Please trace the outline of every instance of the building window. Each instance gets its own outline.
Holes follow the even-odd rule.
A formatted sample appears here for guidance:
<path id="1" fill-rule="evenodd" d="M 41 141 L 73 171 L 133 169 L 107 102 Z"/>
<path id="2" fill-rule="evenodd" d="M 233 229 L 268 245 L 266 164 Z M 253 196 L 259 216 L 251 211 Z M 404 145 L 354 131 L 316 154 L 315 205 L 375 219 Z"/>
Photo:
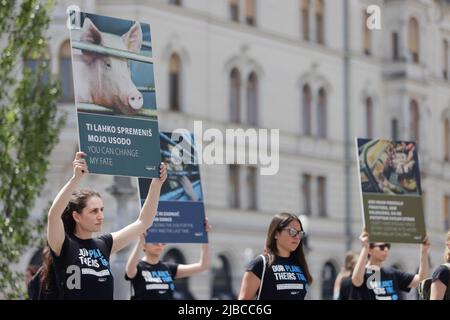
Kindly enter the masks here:
<path id="1" fill-rule="evenodd" d="M 247 114 L 248 122 L 250 125 L 257 126 L 258 122 L 258 81 L 257 76 L 255 72 L 253 72 L 249 75 L 247 85 Z"/>
<path id="2" fill-rule="evenodd" d="M 303 214 L 309 216 L 311 215 L 311 175 L 307 174 L 303 174 L 302 177 L 302 186 L 301 184 L 302 192 L 302 193 Z"/>
<path id="3" fill-rule="evenodd" d="M 24 66 L 30 70 L 32 74 L 40 73 L 39 80 L 40 84 L 48 84 L 49 80 L 47 73 L 42 73 L 41 68 L 50 66 L 50 51 L 48 47 L 42 49 L 38 54 L 34 54 L 24 55 Z"/>
<path id="4" fill-rule="evenodd" d="M 245 20 L 248 25 L 253 25 L 253 27 L 256 23 L 256 16 L 255 12 L 256 12 L 255 7 L 256 3 L 255 0 L 245 0 Z"/>
<path id="5" fill-rule="evenodd" d="M 239 0 L 229 0 L 230 16 L 232 21 L 237 22 L 239 22 Z"/>
<path id="6" fill-rule="evenodd" d="M 179 55 L 175 53 L 170 56 L 169 70 L 170 74 L 169 75 L 169 106 L 170 110 L 175 111 L 181 111 L 180 102 L 180 93 L 181 87 L 180 89 L 181 66 L 181 61 Z"/>
<path id="7" fill-rule="evenodd" d="M 368 138 L 372 138 L 373 136 L 373 105 L 371 97 L 367 97 L 365 102 L 366 124 L 366 137 Z"/>
<path id="8" fill-rule="evenodd" d="M 443 42 L 443 78 L 446 80 L 448 80 L 449 59 L 449 48 L 448 41 L 445 39 Z"/>
<path id="9" fill-rule="evenodd" d="M 310 5 L 309 4 L 310 0 L 300 0 L 301 2 L 301 10 L 302 24 L 302 28 L 303 40 L 308 41 L 309 41 L 309 7 Z"/>
<path id="10" fill-rule="evenodd" d="M 74 102 L 73 76 L 72 75 L 71 52 L 71 48 L 70 41 L 66 39 L 61 46 L 59 52 L 59 74 L 61 85 L 61 91 L 60 102 Z"/>
<path id="11" fill-rule="evenodd" d="M 392 57 L 394 61 L 398 61 L 399 59 L 399 43 L 398 34 L 397 32 L 393 32 L 392 35 Z"/>
<path id="12" fill-rule="evenodd" d="M 443 199 L 443 204 L 444 226 L 444 230 L 449 230 L 450 228 L 450 195 L 445 195 Z"/>
<path id="13" fill-rule="evenodd" d="M 303 97 L 302 110 L 303 122 L 302 120 L 303 126 L 303 131 L 304 135 L 309 136 L 311 135 L 311 111 L 312 97 L 311 90 L 308 84 L 303 85 Z"/>
<path id="14" fill-rule="evenodd" d="M 329 261 L 327 262 L 326 262 L 322 270 L 322 291 L 321 295 L 322 295 L 321 299 L 324 300 L 333 300 L 334 286 L 335 281 L 337 276 L 337 271 L 333 263 Z"/>
<path id="15" fill-rule="evenodd" d="M 236 300 L 237 298 L 233 292 L 232 283 L 231 265 L 228 259 L 223 255 L 219 255 L 214 263 L 212 270 L 213 277 L 212 286 L 212 299 L 221 300 Z"/>
<path id="16" fill-rule="evenodd" d="M 371 55 L 371 33 L 368 27 L 367 26 L 367 20 L 369 19 L 369 15 L 366 10 L 363 10 L 363 46 L 364 46 L 363 50 L 365 55 Z"/>
<path id="17" fill-rule="evenodd" d="M 240 183 L 239 166 L 235 165 L 230 165 L 229 168 L 229 203 L 231 208 L 235 208 L 236 209 L 240 208 Z"/>
<path id="18" fill-rule="evenodd" d="M 318 209 L 318 213 L 319 217 L 326 217 L 327 215 L 327 208 L 326 204 L 327 200 L 326 191 L 326 178 L 324 177 L 318 177 L 317 180 L 317 191 Z"/>
<path id="19" fill-rule="evenodd" d="M 256 210 L 258 209 L 257 200 L 258 202 L 257 196 L 258 192 L 257 185 L 257 168 L 255 167 L 248 167 L 247 170 L 247 179 L 248 201 L 248 209 L 251 210 Z"/>
<path id="20" fill-rule="evenodd" d="M 174 5 L 180 6 L 182 5 L 181 0 L 169 0 L 169 4 Z"/>
<path id="21" fill-rule="evenodd" d="M 322 44 L 324 44 L 324 4 L 323 0 L 316 0 L 316 7 L 315 5 L 316 13 L 316 37 L 317 43 Z"/>
<path id="22" fill-rule="evenodd" d="M 419 108 L 418 104 L 416 100 L 411 100 L 410 105 L 410 140 L 416 142 L 417 147 L 419 147 L 419 136 L 420 132 L 419 123 L 420 120 L 419 115 Z"/>
<path id="23" fill-rule="evenodd" d="M 448 162 L 449 160 L 450 162 L 450 127 L 449 118 L 446 118 L 444 121 L 444 161 Z"/>
<path id="24" fill-rule="evenodd" d="M 397 140 L 399 139 L 398 132 L 398 120 L 394 118 L 394 119 L 391 120 L 391 137 L 393 140 Z"/>
<path id="25" fill-rule="evenodd" d="M 318 137 L 321 138 L 326 138 L 327 134 L 327 99 L 326 92 L 324 88 L 320 88 L 318 94 L 318 98 L 317 119 L 317 123 L 318 129 L 317 127 Z"/>
<path id="26" fill-rule="evenodd" d="M 419 24 L 416 18 L 410 18 L 409 22 L 408 31 L 408 46 L 412 57 L 412 61 L 415 63 L 419 63 L 419 51 L 420 45 L 419 28 Z"/>
<path id="27" fill-rule="evenodd" d="M 230 74 L 230 120 L 233 122 L 239 123 L 240 121 L 240 102 L 241 98 L 240 93 L 241 82 L 241 78 L 239 70 L 237 68 L 233 68 Z"/>

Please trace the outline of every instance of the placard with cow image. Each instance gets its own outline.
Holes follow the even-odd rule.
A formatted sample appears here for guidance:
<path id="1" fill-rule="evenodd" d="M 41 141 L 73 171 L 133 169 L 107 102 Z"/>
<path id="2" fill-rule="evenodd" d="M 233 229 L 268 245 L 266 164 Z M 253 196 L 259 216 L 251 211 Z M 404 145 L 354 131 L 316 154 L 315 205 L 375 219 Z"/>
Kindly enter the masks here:
<path id="1" fill-rule="evenodd" d="M 152 55 L 150 24 L 80 12 L 70 12 L 76 17 L 70 26 L 75 99 L 77 113 L 80 150 L 86 153 L 90 173 L 140 177 L 158 177 L 160 160 L 159 143 L 159 132 L 156 105 L 154 67 Z"/>
<path id="2" fill-rule="evenodd" d="M 168 171 L 168 177 L 162 187 L 157 213 L 154 221 L 152 225 L 147 231 L 146 242 L 151 243 L 208 243 L 207 234 L 205 230 L 205 216 L 204 201 L 196 150 L 194 136 L 186 130 L 178 130 L 174 133 L 164 132 L 160 132 L 160 138 L 161 156 L 163 160 L 167 165 Z M 139 178 L 138 181 L 141 207 L 143 205 L 151 183 L 151 179 Z"/>
<path id="3" fill-rule="evenodd" d="M 369 234 L 370 242 L 421 243 L 426 233 L 418 156 L 416 143 L 409 141 L 396 141 L 385 139 L 364 139 L 358 138 L 356 142 L 363 218 L 364 224 Z"/>

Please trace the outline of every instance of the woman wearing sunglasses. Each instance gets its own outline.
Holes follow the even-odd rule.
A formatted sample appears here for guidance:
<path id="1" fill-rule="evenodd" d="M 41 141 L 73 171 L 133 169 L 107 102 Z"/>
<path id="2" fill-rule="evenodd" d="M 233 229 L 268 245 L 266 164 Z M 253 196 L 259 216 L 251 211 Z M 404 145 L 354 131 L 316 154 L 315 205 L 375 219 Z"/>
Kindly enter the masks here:
<path id="1" fill-rule="evenodd" d="M 399 294 L 400 291 L 409 292 L 411 288 L 417 288 L 421 280 L 425 279 L 428 275 L 429 271 L 428 255 L 430 244 L 428 237 L 424 238 L 423 242 L 420 246 L 420 261 L 419 272 L 415 274 L 404 272 L 391 268 L 382 267 L 382 264 L 387 258 L 390 247 L 390 243 L 369 243 L 369 234 L 364 229 L 360 236 L 362 244 L 362 248 L 352 275 L 352 282 L 353 286 L 352 299 L 367 300 L 398 300 L 402 297 Z"/>
<path id="2" fill-rule="evenodd" d="M 264 253 L 260 255 L 250 262 L 243 277 L 239 298 L 241 300 L 259 299 L 264 300 L 276 299 L 291 300 L 303 300 L 307 292 L 309 286 L 313 280 L 308 268 L 303 248 L 303 239 L 305 234 L 301 222 L 297 216 L 289 213 L 281 213 L 275 215 L 270 224 L 267 235 Z"/>
<path id="3" fill-rule="evenodd" d="M 450 280 L 450 229 L 447 233 L 444 256 L 444 264 L 441 265 L 433 272 L 430 296 L 430 300 L 450 300 L 450 286 L 449 288 Z"/>
<path id="4" fill-rule="evenodd" d="M 200 259 L 197 263 L 189 264 L 179 264 L 164 262 L 160 261 L 160 256 L 164 248 L 165 244 L 161 243 L 146 243 L 144 234 L 143 233 L 131 254 L 126 265 L 126 272 L 125 279 L 131 281 L 134 294 L 130 299 L 137 300 L 173 300 L 175 288 L 173 280 L 186 277 L 199 273 L 208 269 L 209 265 L 209 247 L 207 243 L 201 245 Z M 211 226 L 205 218 L 205 229 L 207 233 L 211 230 Z M 144 257 L 140 260 L 141 252 L 144 252 Z"/>

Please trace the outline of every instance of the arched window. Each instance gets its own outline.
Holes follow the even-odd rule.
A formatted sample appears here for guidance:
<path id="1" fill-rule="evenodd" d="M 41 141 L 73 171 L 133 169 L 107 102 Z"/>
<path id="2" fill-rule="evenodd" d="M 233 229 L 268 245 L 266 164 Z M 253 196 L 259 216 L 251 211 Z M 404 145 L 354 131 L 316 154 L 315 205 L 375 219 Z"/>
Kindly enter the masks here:
<path id="1" fill-rule="evenodd" d="M 245 20 L 248 25 L 255 25 L 256 23 L 256 12 L 255 7 L 256 3 L 255 0 L 245 0 Z"/>
<path id="2" fill-rule="evenodd" d="M 398 129 L 398 120 L 396 118 L 392 118 L 394 119 L 391 119 L 391 136 L 392 140 L 399 140 Z"/>
<path id="3" fill-rule="evenodd" d="M 327 97 L 326 92 L 324 88 L 320 88 L 318 94 L 317 120 L 317 124 L 318 128 L 317 127 L 318 137 L 321 138 L 326 138 L 327 134 Z"/>
<path id="4" fill-rule="evenodd" d="M 48 47 L 44 47 L 39 53 L 27 54 L 24 55 L 24 66 L 25 68 L 29 68 L 31 70 L 32 74 L 34 74 L 39 71 L 39 67 L 45 67 L 49 66 L 51 55 L 50 56 L 50 51 Z M 41 74 L 40 77 L 40 83 L 45 84 L 49 83 L 48 75 L 46 74 Z"/>
<path id="5" fill-rule="evenodd" d="M 420 120 L 419 115 L 419 108 L 418 104 L 416 100 L 411 100 L 410 105 L 410 140 L 415 141 L 417 145 L 418 148 L 419 146 L 419 136 L 420 132 L 419 123 Z"/>
<path id="6" fill-rule="evenodd" d="M 324 44 L 324 4 L 323 0 L 316 0 L 315 6 L 316 14 L 316 37 L 317 43 L 322 44 Z"/>
<path id="7" fill-rule="evenodd" d="M 312 97 L 311 90 L 308 84 L 303 85 L 303 99 L 302 104 L 303 132 L 305 135 L 310 136 L 311 134 L 311 111 Z"/>
<path id="8" fill-rule="evenodd" d="M 323 267 L 322 272 L 322 282 L 321 299 L 326 300 L 333 300 L 334 283 L 337 276 L 337 272 L 336 268 L 332 262 L 328 261 Z"/>
<path id="9" fill-rule="evenodd" d="M 73 102 L 74 100 L 73 78 L 72 73 L 71 55 L 71 51 L 70 40 L 64 41 L 59 50 L 59 74 L 61 85 L 61 94 L 60 98 L 61 102 Z"/>
<path id="10" fill-rule="evenodd" d="M 366 119 L 365 123 L 366 127 L 366 137 L 368 138 L 372 138 L 373 136 L 373 104 L 372 99 L 371 97 L 367 97 L 365 103 L 365 113 Z"/>
<path id="11" fill-rule="evenodd" d="M 173 111 L 181 111 L 180 100 L 180 94 L 181 86 L 180 88 L 181 66 L 181 60 L 178 54 L 174 53 L 170 56 L 169 69 L 169 109 Z"/>
<path id="12" fill-rule="evenodd" d="M 229 0 L 230 17 L 232 21 L 239 22 L 239 0 Z"/>
<path id="13" fill-rule="evenodd" d="M 233 68 L 230 74 L 230 120 L 233 122 L 239 123 L 241 118 L 240 115 L 241 110 L 240 105 L 241 96 L 240 94 L 241 80 L 241 76 L 239 71 L 237 68 Z"/>
<path id="14" fill-rule="evenodd" d="M 255 72 L 250 73 L 250 74 L 248 78 L 247 87 L 247 116 L 248 122 L 250 125 L 257 126 L 258 124 L 258 80 L 257 76 Z"/>
<path id="15" fill-rule="evenodd" d="M 181 300 L 194 300 L 195 298 L 190 291 L 189 288 L 188 278 L 182 278 L 174 280 L 175 290 L 174 295 L 174 299 Z M 179 249 L 172 248 L 163 257 L 162 261 L 171 263 L 182 264 L 186 264 L 186 260 L 184 256 Z"/>
<path id="16" fill-rule="evenodd" d="M 447 116 L 444 121 L 444 161 L 450 161 L 450 126 L 449 119 Z"/>
<path id="17" fill-rule="evenodd" d="M 363 48 L 365 56 L 366 55 L 371 55 L 371 32 L 367 26 L 367 21 L 369 17 L 369 15 L 366 10 L 363 10 L 363 44 L 364 48 Z"/>
<path id="18" fill-rule="evenodd" d="M 227 258 L 223 255 L 219 255 L 214 263 L 212 270 L 213 275 L 212 282 L 212 299 L 225 300 L 234 300 L 237 298 L 233 292 L 232 283 L 231 265 Z"/>
<path id="19" fill-rule="evenodd" d="M 300 0 L 301 2 L 301 11 L 302 25 L 302 29 L 301 31 L 303 35 L 303 40 L 308 41 L 309 41 L 310 37 L 309 36 L 309 13 L 310 3 L 309 5 L 310 0 Z"/>
<path id="20" fill-rule="evenodd" d="M 419 29 L 419 24 L 416 18 L 412 17 L 409 21 L 408 30 L 408 44 L 409 50 L 412 56 L 412 60 L 414 63 L 418 63 L 419 61 L 420 44 Z"/>
<path id="21" fill-rule="evenodd" d="M 449 45 L 447 40 L 445 39 L 443 42 L 443 78 L 446 80 L 448 80 L 448 76 L 449 60 Z"/>

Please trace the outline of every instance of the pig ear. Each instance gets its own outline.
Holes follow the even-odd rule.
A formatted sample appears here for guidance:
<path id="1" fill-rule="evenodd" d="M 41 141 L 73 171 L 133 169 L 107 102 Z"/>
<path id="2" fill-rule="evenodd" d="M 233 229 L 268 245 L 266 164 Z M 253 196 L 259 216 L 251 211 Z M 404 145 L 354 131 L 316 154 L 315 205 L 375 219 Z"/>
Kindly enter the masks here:
<path id="1" fill-rule="evenodd" d="M 90 43 L 98 45 L 102 45 L 102 37 L 101 33 L 98 29 L 89 18 L 85 18 L 80 39 L 81 41 Z M 83 50 L 82 51 L 82 58 L 88 63 L 90 63 L 94 61 L 99 55 L 96 53 L 91 51 Z"/>
<path id="2" fill-rule="evenodd" d="M 141 47 L 143 35 L 142 36 L 142 31 L 139 23 L 135 21 L 135 23 L 126 34 L 123 35 L 122 38 L 128 50 L 135 52 L 139 52 Z"/>

